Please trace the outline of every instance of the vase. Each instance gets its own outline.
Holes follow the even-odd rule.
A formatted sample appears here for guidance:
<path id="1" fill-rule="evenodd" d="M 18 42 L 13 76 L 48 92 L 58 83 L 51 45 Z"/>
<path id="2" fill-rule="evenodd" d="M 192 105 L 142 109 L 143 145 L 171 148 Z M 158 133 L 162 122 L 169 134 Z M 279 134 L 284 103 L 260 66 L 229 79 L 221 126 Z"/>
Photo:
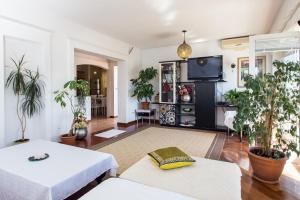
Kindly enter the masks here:
<path id="1" fill-rule="evenodd" d="M 185 102 L 189 102 L 191 100 L 191 96 L 188 94 L 183 95 L 181 97 L 181 101 Z"/>
<path id="2" fill-rule="evenodd" d="M 86 137 L 88 132 L 87 127 L 83 127 L 85 128 L 81 128 L 75 129 L 75 131 L 76 139 L 80 140 L 85 138 Z"/>

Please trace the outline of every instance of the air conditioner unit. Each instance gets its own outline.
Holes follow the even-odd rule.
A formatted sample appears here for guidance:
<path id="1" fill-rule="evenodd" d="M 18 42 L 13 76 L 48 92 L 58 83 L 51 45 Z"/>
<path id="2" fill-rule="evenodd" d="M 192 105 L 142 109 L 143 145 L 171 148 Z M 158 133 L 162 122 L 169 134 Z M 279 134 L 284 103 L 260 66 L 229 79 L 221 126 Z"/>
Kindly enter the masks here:
<path id="1" fill-rule="evenodd" d="M 248 48 L 249 46 L 249 38 L 248 36 L 246 37 L 240 37 L 234 38 L 222 39 L 221 42 L 221 48 L 224 49 L 239 50 L 243 50 Z"/>

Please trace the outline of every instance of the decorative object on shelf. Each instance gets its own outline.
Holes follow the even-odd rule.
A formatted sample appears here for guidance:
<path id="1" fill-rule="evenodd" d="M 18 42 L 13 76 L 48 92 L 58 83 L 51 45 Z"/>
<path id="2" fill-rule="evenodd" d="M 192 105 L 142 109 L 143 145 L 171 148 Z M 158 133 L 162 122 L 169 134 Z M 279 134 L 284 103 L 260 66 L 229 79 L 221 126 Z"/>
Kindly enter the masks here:
<path id="1" fill-rule="evenodd" d="M 155 103 L 159 103 L 159 94 L 158 92 L 155 96 Z"/>
<path id="2" fill-rule="evenodd" d="M 156 77 L 158 73 L 157 70 L 152 67 L 149 67 L 145 69 L 140 71 L 137 79 L 133 79 L 129 80 L 131 81 L 134 88 L 133 92 L 132 97 L 136 96 L 139 102 L 144 99 L 146 101 L 142 102 L 141 101 L 142 109 L 149 109 L 150 103 L 148 100 L 151 101 L 153 94 L 154 96 L 154 92 L 153 85 L 149 82 Z"/>
<path id="3" fill-rule="evenodd" d="M 299 63 L 274 61 L 273 64 L 275 70 L 273 74 L 266 74 L 262 77 L 258 76 L 254 77 L 250 76 L 245 77 L 245 85 L 246 89 L 237 96 L 237 114 L 234 123 L 234 128 L 238 131 L 242 130 L 247 133 L 249 143 L 256 146 L 250 148 L 248 154 L 253 171 L 253 177 L 261 181 L 268 183 L 277 183 L 282 172 L 287 159 L 293 151 L 299 156 L 300 152 L 298 148 L 299 136 L 297 136 L 297 127 L 300 114 L 300 104 L 299 100 L 300 92 L 300 81 L 299 77 L 300 69 Z M 247 121 L 248 126 L 244 127 Z"/>
<path id="4" fill-rule="evenodd" d="M 245 82 L 245 78 L 248 74 L 249 76 L 249 58 L 247 57 L 240 57 L 242 58 L 238 58 L 238 87 L 244 87 Z M 258 76 L 262 77 L 266 72 L 266 57 L 264 56 L 257 56 L 256 58 L 255 65 L 257 73 L 257 77 Z"/>
<path id="5" fill-rule="evenodd" d="M 184 123 L 180 123 L 179 125 L 185 127 L 194 127 L 195 125 L 195 121 L 193 120 L 185 120 Z"/>
<path id="6" fill-rule="evenodd" d="M 43 104 L 42 99 L 44 91 L 44 82 L 40 78 L 41 76 L 38 70 L 34 71 L 24 68 L 26 62 L 24 61 L 25 55 L 23 55 L 20 60 L 17 61 L 11 58 L 15 68 L 15 70 L 11 71 L 6 81 L 5 85 L 7 88 L 12 85 L 12 89 L 14 94 L 17 98 L 17 104 L 16 106 L 18 119 L 21 126 L 21 131 L 22 135 L 21 139 L 15 141 L 16 143 L 20 143 L 29 141 L 30 140 L 25 138 L 26 125 L 27 119 L 32 117 L 40 112 L 44 105 Z"/>
<path id="7" fill-rule="evenodd" d="M 50 157 L 49 154 L 45 153 L 43 153 L 41 154 L 32 156 L 27 159 L 30 161 L 41 161 L 46 159 Z"/>
<path id="8" fill-rule="evenodd" d="M 186 60 L 191 55 L 192 51 L 192 50 L 191 46 L 186 43 L 185 39 L 185 35 L 187 31 L 185 30 L 183 30 L 184 40 L 182 44 L 178 46 L 177 51 L 178 56 L 183 59 Z"/>
<path id="9" fill-rule="evenodd" d="M 84 117 L 84 113 L 77 113 L 79 114 L 75 117 L 73 127 L 73 133 L 75 133 L 76 137 L 76 139 L 81 140 L 79 139 L 84 139 L 87 135 L 88 132 L 87 127 L 88 124 L 85 115 Z"/>
<path id="10" fill-rule="evenodd" d="M 160 114 L 159 118 L 160 120 L 160 124 L 165 125 L 174 125 L 176 124 L 175 115 L 175 109 L 176 111 L 175 105 L 164 104 L 160 104 Z"/>
<path id="11" fill-rule="evenodd" d="M 191 96 L 188 94 L 183 95 L 181 97 L 181 101 L 185 102 L 189 102 L 191 100 Z"/>
<path id="12" fill-rule="evenodd" d="M 194 110 L 191 108 L 183 108 L 182 110 L 185 112 L 192 112 Z"/>
<path id="13" fill-rule="evenodd" d="M 55 97 L 55 101 L 59 104 L 64 108 L 65 107 L 67 103 L 66 101 L 68 101 L 70 105 L 71 110 L 73 114 L 73 119 L 69 133 L 61 135 L 61 142 L 65 144 L 75 144 L 76 134 L 74 131 L 74 124 L 76 119 L 80 116 L 84 116 L 85 112 L 85 107 L 84 109 L 85 102 L 85 98 L 89 93 L 89 85 L 87 81 L 83 80 L 79 79 L 81 80 L 72 80 L 65 83 L 63 89 L 58 91 L 54 91 Z M 77 104 L 74 104 L 74 100 L 75 96 L 73 96 L 73 95 L 76 91 L 77 93 Z"/>
<path id="14" fill-rule="evenodd" d="M 181 101 L 185 102 L 189 102 L 191 101 L 191 97 L 190 95 L 192 92 L 192 88 L 190 86 L 186 85 L 179 85 L 178 88 L 179 88 L 178 93 L 181 99 Z"/>
<path id="15" fill-rule="evenodd" d="M 185 127 L 194 127 L 196 125 L 192 124 L 188 124 L 183 123 L 179 124 L 180 126 Z"/>
<path id="16" fill-rule="evenodd" d="M 163 83 L 162 90 L 164 91 L 161 91 L 166 93 L 171 91 L 171 89 L 167 81 L 165 80 L 167 79 L 163 79 Z"/>

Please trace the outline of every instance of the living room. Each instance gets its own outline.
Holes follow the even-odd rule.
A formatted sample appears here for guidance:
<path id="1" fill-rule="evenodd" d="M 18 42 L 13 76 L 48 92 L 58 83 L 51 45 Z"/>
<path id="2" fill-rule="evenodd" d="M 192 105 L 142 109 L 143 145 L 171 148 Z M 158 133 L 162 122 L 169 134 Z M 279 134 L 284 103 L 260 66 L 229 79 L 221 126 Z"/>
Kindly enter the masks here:
<path id="1" fill-rule="evenodd" d="M 299 148 L 298 96 L 297 79 L 300 43 L 300 0 L 196 1 L 169 0 L 99 1 L 67 0 L 63 2 L 46 0 L 40 1 L 1 0 L 0 17 L 0 127 L 0 158 L 4 161 L 0 165 L 0 177 L 12 187 L 0 183 L 0 199 L 97 199 L 100 195 L 107 199 L 154 199 L 300 199 Z M 274 163 L 282 162 L 279 167 L 272 166 L 268 171 L 278 171 L 270 177 L 263 177 L 266 172 L 253 163 L 252 154 L 257 157 L 267 158 Z M 178 156 L 165 166 L 157 161 L 157 153 L 167 149 L 173 152 L 175 147 Z M 186 157 L 187 161 L 175 162 L 179 155 Z M 253 147 L 263 147 L 261 152 Z"/>

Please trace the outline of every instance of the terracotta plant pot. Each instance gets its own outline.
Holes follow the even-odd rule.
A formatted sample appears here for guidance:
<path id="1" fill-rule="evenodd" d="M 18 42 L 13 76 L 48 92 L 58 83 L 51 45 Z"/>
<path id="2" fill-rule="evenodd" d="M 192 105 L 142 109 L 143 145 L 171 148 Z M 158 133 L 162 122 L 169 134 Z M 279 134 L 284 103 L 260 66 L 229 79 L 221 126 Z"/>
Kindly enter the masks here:
<path id="1" fill-rule="evenodd" d="M 249 149 L 248 154 L 249 158 L 253 171 L 253 178 L 265 183 L 274 184 L 278 183 L 286 162 L 287 159 L 288 158 L 284 157 L 280 159 L 275 159 L 259 156 L 254 153 L 252 153 L 256 150 L 262 149 L 259 147 L 253 147 Z"/>
<path id="2" fill-rule="evenodd" d="M 65 135 L 61 135 L 60 139 L 61 137 L 61 143 L 70 145 L 74 145 L 76 140 L 76 135 L 64 134 Z"/>
<path id="3" fill-rule="evenodd" d="M 149 110 L 150 106 L 150 102 L 141 102 L 142 109 Z"/>

